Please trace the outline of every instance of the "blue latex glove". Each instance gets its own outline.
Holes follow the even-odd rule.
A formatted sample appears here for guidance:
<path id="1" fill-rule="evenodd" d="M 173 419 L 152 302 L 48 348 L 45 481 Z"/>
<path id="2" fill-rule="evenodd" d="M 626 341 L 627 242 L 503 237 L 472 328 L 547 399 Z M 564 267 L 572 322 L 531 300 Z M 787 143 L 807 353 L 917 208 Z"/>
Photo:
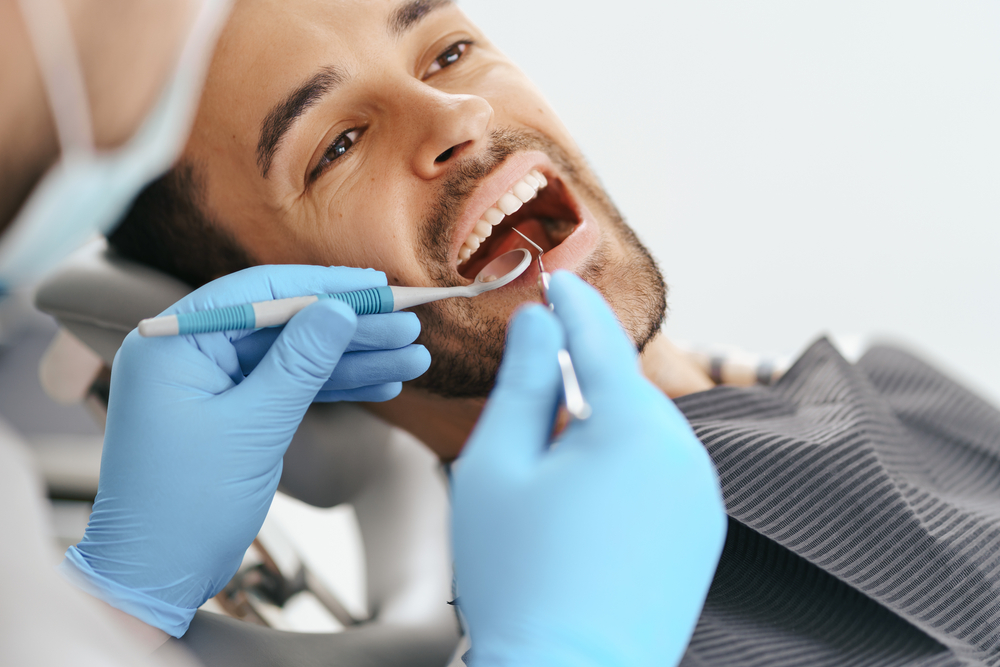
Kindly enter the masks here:
<path id="1" fill-rule="evenodd" d="M 282 472 L 282 458 L 308 407 L 316 398 L 380 400 L 397 395 L 401 383 L 425 372 L 431 360 L 424 347 L 411 344 L 419 332 L 419 322 L 411 312 L 357 317 L 346 304 L 332 299 L 318 301 L 294 316 L 279 333 L 225 332 L 166 338 L 142 338 L 133 330 L 115 358 L 98 496 L 83 541 L 68 550 L 61 569 L 78 584 L 102 600 L 176 637 L 184 634 L 196 609 L 230 580 L 265 519 Z M 368 270 L 298 266 L 267 266 L 242 271 L 204 286 L 164 313 L 168 314 L 306 294 L 362 289 L 387 284 L 383 273 Z M 348 373 L 340 367 L 346 357 L 352 358 Z M 255 369 L 244 378 L 243 367 Z"/>
<path id="2" fill-rule="evenodd" d="M 512 321 L 497 385 L 457 467 L 453 481 L 453 537 L 459 601 L 472 637 L 471 666 L 507 665 L 633 667 L 674 665 L 680 660 L 698 617 L 725 540 L 726 517 L 715 470 L 706 452 L 674 405 L 639 373 L 635 350 L 599 294 L 574 275 L 554 273 L 549 293 L 556 315 L 539 306 L 526 307 Z M 548 448 L 562 387 L 555 355 L 565 339 L 593 415 L 586 421 L 571 423 L 552 448 Z"/>

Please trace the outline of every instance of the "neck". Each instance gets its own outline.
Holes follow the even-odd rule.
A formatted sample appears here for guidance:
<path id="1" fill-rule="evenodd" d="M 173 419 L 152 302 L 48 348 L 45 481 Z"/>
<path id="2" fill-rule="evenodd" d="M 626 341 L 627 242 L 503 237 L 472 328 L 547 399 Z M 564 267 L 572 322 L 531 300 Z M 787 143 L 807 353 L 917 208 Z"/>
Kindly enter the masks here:
<path id="1" fill-rule="evenodd" d="M 407 431 L 424 443 L 444 461 L 451 461 L 457 457 L 475 425 L 484 404 L 485 399 L 463 399 L 445 398 L 405 385 L 399 397 L 386 402 L 365 404 L 366 409 L 388 422 Z"/>
<path id="2" fill-rule="evenodd" d="M 457 457 L 469 436 L 485 403 L 484 399 L 448 399 L 405 385 L 402 394 L 389 402 L 365 404 L 369 411 L 394 425 L 407 431 L 431 448 L 442 460 L 449 461 Z M 705 373 L 690 361 L 662 333 L 649 343 L 640 358 L 641 367 L 647 378 L 671 399 L 712 388 L 714 384 Z"/>
<path id="3" fill-rule="evenodd" d="M 0 107 L 0 232 L 12 220 L 34 186 L 58 156 L 55 128 L 50 112 L 40 73 L 37 67 L 32 46 L 17 3 L 4 1 L 0 6 L 0 99 L 4 100 Z"/>
<path id="4" fill-rule="evenodd" d="M 199 3 L 189 0 L 181 2 L 135 2 L 131 0 L 61 0 L 64 4 L 83 75 L 95 143 L 100 148 L 113 148 L 121 145 L 132 136 L 153 106 L 173 69 L 181 42 L 187 34 Z M 42 76 L 24 18 L 16 2 L 0 2 L 0 233 L 14 217 L 32 190 L 59 156 L 58 138 Z"/>

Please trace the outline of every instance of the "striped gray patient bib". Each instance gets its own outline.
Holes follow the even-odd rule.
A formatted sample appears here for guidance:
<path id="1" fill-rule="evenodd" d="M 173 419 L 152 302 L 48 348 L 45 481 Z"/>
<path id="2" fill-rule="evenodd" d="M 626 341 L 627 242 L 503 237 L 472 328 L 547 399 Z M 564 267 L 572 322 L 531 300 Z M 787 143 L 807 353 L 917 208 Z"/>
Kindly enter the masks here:
<path id="1" fill-rule="evenodd" d="M 1000 412 L 915 357 L 893 348 L 875 347 L 856 364 L 849 364 L 824 338 L 813 345 L 775 385 L 746 388 L 720 387 L 676 400 L 717 465 L 730 520 L 722 559 L 682 666 L 889 666 L 1000 665 Z"/>

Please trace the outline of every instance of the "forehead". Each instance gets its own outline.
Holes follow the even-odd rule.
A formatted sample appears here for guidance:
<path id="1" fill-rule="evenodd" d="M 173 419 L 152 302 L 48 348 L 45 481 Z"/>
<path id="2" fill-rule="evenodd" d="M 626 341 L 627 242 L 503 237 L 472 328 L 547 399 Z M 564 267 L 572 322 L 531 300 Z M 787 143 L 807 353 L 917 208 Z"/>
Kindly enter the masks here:
<path id="1" fill-rule="evenodd" d="M 276 68 L 292 68 L 308 56 L 336 55 L 347 60 L 373 49 L 382 50 L 396 41 L 401 28 L 415 17 L 456 9 L 448 0 L 238 0 L 219 44 L 219 51 L 227 58 L 240 61 L 251 69 L 243 71 L 252 76 L 255 67 Z M 284 70 L 289 77 L 296 72 Z"/>
<path id="2" fill-rule="evenodd" d="M 218 44 L 203 95 L 201 109 L 202 125 L 214 131 L 199 134 L 199 140 L 210 145 L 246 144 L 254 138 L 262 120 L 273 105 L 286 96 L 291 88 L 315 75 L 319 68 L 333 66 L 350 75 L 377 75 L 377 68 L 393 57 L 404 54 L 406 38 L 400 38 L 398 27 L 409 19 L 423 15 L 425 19 L 459 11 L 449 0 L 238 0 Z"/>

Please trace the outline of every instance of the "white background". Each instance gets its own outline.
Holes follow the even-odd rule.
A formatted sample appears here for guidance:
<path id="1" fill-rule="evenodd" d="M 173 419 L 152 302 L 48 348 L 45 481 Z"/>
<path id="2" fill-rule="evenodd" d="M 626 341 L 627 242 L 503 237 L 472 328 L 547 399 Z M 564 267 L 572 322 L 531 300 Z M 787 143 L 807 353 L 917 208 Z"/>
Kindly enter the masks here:
<path id="1" fill-rule="evenodd" d="M 672 337 L 708 344 L 735 344 L 754 352 L 794 354 L 821 333 L 900 341 L 1000 403 L 1000 1 L 840 0 L 834 2 L 689 0 L 684 2 L 465 0 L 460 5 L 539 85 L 578 141 L 622 211 L 659 260 L 671 287 L 668 332 Z"/>

